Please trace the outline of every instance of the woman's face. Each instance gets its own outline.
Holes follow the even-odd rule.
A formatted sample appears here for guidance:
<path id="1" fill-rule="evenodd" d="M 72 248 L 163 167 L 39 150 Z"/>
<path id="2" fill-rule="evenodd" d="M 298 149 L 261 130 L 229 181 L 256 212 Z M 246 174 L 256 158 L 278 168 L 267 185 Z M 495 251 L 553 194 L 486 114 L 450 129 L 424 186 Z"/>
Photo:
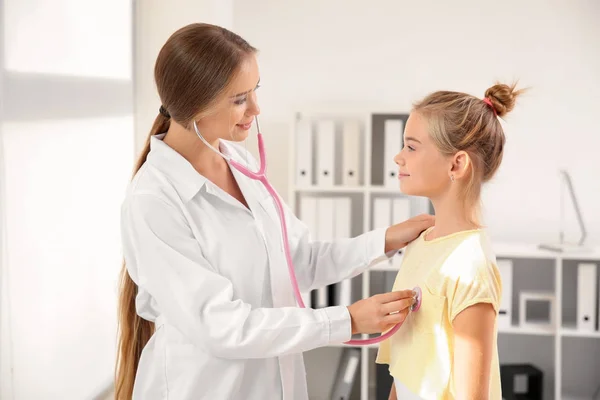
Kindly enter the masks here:
<path id="1" fill-rule="evenodd" d="M 212 142 L 221 139 L 236 141 L 242 141 L 246 139 L 256 115 L 261 112 L 257 102 L 256 90 L 259 86 L 260 76 L 256 56 L 251 53 L 240 66 L 239 70 L 226 90 L 204 116 L 197 120 L 197 128 L 207 141 Z"/>

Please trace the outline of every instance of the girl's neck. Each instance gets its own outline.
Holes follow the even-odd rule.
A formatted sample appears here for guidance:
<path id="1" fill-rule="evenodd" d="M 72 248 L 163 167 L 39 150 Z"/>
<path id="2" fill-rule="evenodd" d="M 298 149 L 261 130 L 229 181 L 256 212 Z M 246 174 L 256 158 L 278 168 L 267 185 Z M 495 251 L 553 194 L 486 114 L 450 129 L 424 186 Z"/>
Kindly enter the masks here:
<path id="1" fill-rule="evenodd" d="M 435 223 L 433 228 L 428 234 L 426 239 L 430 240 L 462 231 L 480 228 L 478 224 L 472 221 L 471 210 L 466 208 L 464 202 L 454 197 L 447 196 L 439 199 L 431 199 L 435 212 Z"/>

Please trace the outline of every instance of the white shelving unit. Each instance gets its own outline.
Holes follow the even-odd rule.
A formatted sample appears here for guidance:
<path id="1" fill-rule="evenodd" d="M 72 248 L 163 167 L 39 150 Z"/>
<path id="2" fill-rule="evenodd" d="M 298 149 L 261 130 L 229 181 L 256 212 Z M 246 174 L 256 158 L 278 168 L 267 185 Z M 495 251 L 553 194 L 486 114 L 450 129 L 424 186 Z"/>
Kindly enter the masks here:
<path id="1" fill-rule="evenodd" d="M 502 284 L 511 284 L 513 288 L 512 327 L 499 329 L 500 362 L 534 362 L 531 358 L 542 359 L 551 355 L 551 364 L 539 365 L 540 369 L 544 370 L 544 398 L 561 399 L 591 399 L 594 393 L 600 385 L 600 334 L 597 323 L 594 331 L 579 331 L 576 326 L 577 294 L 577 264 L 584 262 L 593 262 L 600 273 L 600 253 L 598 249 L 577 253 L 559 253 L 538 249 L 536 245 L 498 243 L 494 247 L 497 259 L 511 259 L 514 266 L 513 282 Z M 557 322 L 553 327 L 519 327 L 517 318 L 518 306 L 517 296 L 522 290 L 541 289 L 554 293 L 556 301 L 554 317 Z M 597 281 L 595 304 L 597 313 L 599 284 Z"/>
<path id="2" fill-rule="evenodd" d="M 591 399 L 595 389 L 600 385 L 600 331 L 586 332 L 576 329 L 577 267 L 578 262 L 596 262 L 600 278 L 600 249 L 579 253 L 557 253 L 541 249 L 535 244 L 509 243 L 494 243 L 494 250 L 498 259 L 510 259 L 513 263 L 513 279 L 512 326 L 499 329 L 498 341 L 501 363 L 532 363 L 544 372 L 544 399 Z M 338 125 L 347 120 L 359 121 L 361 126 L 360 177 L 359 184 L 352 186 L 342 186 L 340 175 L 336 175 L 334 184 L 326 186 L 316 184 L 316 180 L 313 176 L 310 184 L 297 184 L 296 167 L 290 168 L 290 188 L 288 202 L 296 214 L 302 219 L 298 203 L 303 196 L 327 197 L 348 195 L 354 201 L 361 202 L 360 206 L 353 206 L 352 236 L 372 230 L 372 211 L 373 199 L 381 196 L 394 198 L 405 197 L 397 188 L 383 187 L 382 144 L 381 119 L 407 117 L 404 113 L 391 112 L 342 111 L 338 112 L 305 112 L 295 115 L 289 151 L 291 165 L 296 166 L 296 127 L 301 118 L 315 121 L 327 119 L 336 121 Z M 306 365 L 311 399 L 324 400 L 329 398 L 335 375 L 336 361 L 345 345 L 341 344 L 307 352 Z M 542 290 L 552 292 L 555 297 L 554 317 L 557 322 L 553 327 L 519 326 L 518 294 L 524 290 Z M 352 400 L 375 400 L 375 358 L 378 345 L 361 346 L 360 372 L 356 376 Z M 375 266 L 353 280 L 360 284 L 360 292 L 353 295 L 353 301 L 390 289 L 390 287 L 374 287 L 372 280 L 382 281 L 381 274 L 395 274 L 402 257 L 399 253 L 388 262 Z M 427 199 L 411 198 L 411 216 L 431 211 Z M 341 169 L 340 154 L 339 150 L 335 154 L 335 169 Z M 600 280 L 595 287 L 600 289 Z M 316 168 L 313 160 L 313 174 Z"/>

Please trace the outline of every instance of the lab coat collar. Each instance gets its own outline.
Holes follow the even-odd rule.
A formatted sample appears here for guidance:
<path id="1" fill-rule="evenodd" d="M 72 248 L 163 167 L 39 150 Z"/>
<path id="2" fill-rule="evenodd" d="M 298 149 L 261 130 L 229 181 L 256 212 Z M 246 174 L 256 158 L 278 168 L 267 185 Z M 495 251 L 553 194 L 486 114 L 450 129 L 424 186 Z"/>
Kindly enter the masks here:
<path id="1" fill-rule="evenodd" d="M 206 183 L 207 178 L 197 172 L 191 164 L 186 159 L 165 143 L 163 142 L 166 132 L 151 136 L 150 147 L 150 152 L 148 156 L 147 161 L 166 175 L 173 184 L 185 203 L 195 196 Z"/>
<path id="2" fill-rule="evenodd" d="M 154 167 L 159 169 L 162 173 L 166 174 L 174 185 L 177 191 L 181 196 L 183 201 L 186 202 L 193 198 L 206 184 L 207 178 L 194 169 L 194 167 L 182 156 L 169 146 L 163 142 L 166 132 L 151 136 L 150 147 L 150 152 L 147 159 Z M 246 160 L 243 159 L 233 145 L 224 140 L 219 140 L 219 150 L 224 154 L 239 162 L 246 164 Z M 237 171 L 232 168 L 235 176 Z"/>
<path id="3" fill-rule="evenodd" d="M 249 209 L 242 206 L 240 202 L 213 184 L 209 184 L 205 185 L 206 193 L 216 196 L 234 206 L 243 208 L 247 212 L 253 214 L 255 209 L 259 206 L 257 200 L 259 193 L 257 193 L 256 185 L 252 184 L 253 180 L 248 178 L 234 167 L 228 160 L 229 167 L 248 205 Z M 241 164 L 252 170 L 256 170 L 257 166 L 254 158 L 249 155 L 244 156 L 243 149 L 237 144 L 220 138 L 219 143 L 219 148 L 220 152 Z M 264 209 L 264 205 L 261 205 Z"/>

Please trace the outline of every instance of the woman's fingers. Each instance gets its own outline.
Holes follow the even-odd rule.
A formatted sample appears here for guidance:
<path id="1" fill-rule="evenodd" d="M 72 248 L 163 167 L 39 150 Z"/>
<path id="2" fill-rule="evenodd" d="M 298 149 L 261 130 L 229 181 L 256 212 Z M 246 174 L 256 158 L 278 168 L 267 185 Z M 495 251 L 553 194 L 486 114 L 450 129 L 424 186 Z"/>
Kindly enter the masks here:
<path id="1" fill-rule="evenodd" d="M 404 299 L 412 298 L 415 294 L 413 290 L 407 289 L 409 290 L 403 290 L 391 292 L 384 293 L 373 296 L 379 303 L 384 304 Z"/>
<path id="2" fill-rule="evenodd" d="M 394 314 L 390 314 L 384 317 L 384 324 L 389 326 L 385 330 L 389 329 L 395 325 L 403 323 L 407 317 L 409 312 L 408 309 L 406 309 Z"/>
<path id="3" fill-rule="evenodd" d="M 390 302 L 382 305 L 382 309 L 384 316 L 389 314 L 396 313 L 402 311 L 406 309 L 415 303 L 414 296 L 409 298 L 404 298 L 400 300 Z"/>
<path id="4" fill-rule="evenodd" d="M 384 331 L 389 324 L 394 325 L 404 321 L 409 311 L 409 307 L 413 304 L 415 293 L 411 290 L 404 290 L 379 294 L 360 300 L 347 307 L 351 318 L 352 334 L 365 333 L 370 334 Z"/>

